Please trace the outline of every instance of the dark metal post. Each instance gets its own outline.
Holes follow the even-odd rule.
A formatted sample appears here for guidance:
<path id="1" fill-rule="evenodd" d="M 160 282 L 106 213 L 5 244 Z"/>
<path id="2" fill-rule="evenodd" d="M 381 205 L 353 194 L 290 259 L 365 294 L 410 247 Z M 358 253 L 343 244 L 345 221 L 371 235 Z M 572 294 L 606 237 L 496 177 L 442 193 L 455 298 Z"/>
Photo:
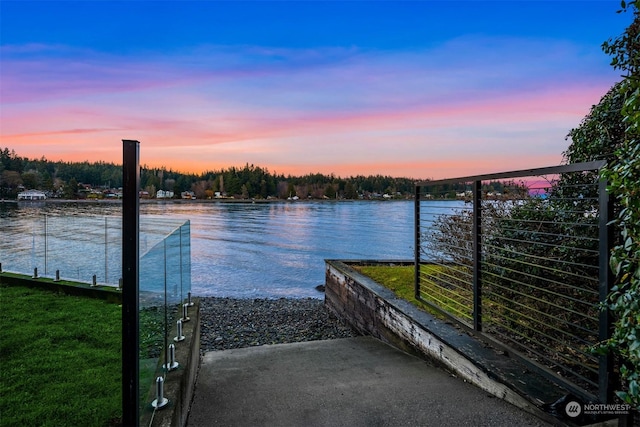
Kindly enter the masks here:
<path id="1" fill-rule="evenodd" d="M 415 202 L 414 209 L 414 244 L 415 248 L 414 271 L 414 294 L 416 299 L 420 299 L 420 226 L 420 201 L 421 187 L 416 185 L 414 197 Z"/>
<path id="2" fill-rule="evenodd" d="M 613 203 L 610 199 L 606 189 L 607 183 L 605 179 L 600 179 L 598 191 L 599 193 L 599 210 L 600 214 L 599 221 L 599 300 L 602 304 L 606 301 L 614 281 L 613 273 L 609 265 L 609 259 L 611 251 L 613 247 L 613 234 L 609 222 L 613 215 Z M 599 400 L 603 403 L 613 403 L 613 382 L 615 381 L 613 369 L 613 358 L 610 354 L 600 355 L 599 362 Z M 605 308 L 600 311 L 599 320 L 599 339 L 601 342 L 606 340 L 611 337 L 612 322 L 609 310 Z"/>
<path id="3" fill-rule="evenodd" d="M 481 205 L 481 180 L 475 180 L 473 190 L 473 228 L 472 232 L 473 244 L 473 314 L 474 331 L 482 331 L 482 311 L 481 272 L 481 254 L 482 250 L 481 245 L 482 236 L 481 229 L 482 212 Z"/>
<path id="4" fill-rule="evenodd" d="M 123 140 L 123 197 L 122 220 L 122 336 L 122 409 L 123 413 L 122 422 L 124 426 L 138 426 L 139 422 L 139 187 L 140 183 L 139 162 L 139 142 L 134 140 Z"/>

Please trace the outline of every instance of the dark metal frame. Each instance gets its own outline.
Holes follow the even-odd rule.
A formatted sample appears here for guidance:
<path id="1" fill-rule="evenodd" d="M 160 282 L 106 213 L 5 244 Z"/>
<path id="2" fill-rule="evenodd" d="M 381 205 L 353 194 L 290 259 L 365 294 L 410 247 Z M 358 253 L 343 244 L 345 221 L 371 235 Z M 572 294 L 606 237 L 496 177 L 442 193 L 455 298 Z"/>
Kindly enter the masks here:
<path id="1" fill-rule="evenodd" d="M 609 265 L 609 255 L 614 245 L 614 238 L 610 221 L 614 217 L 613 204 L 606 189 L 607 185 L 607 180 L 601 179 L 599 183 L 599 209 L 600 213 L 599 232 L 599 299 L 601 303 L 605 302 L 610 292 L 615 279 L 612 271 Z M 611 402 L 613 397 L 614 372 L 613 357 L 608 353 L 600 356 L 599 371 L 599 398 L 601 402 Z M 599 341 L 605 341 L 611 337 L 612 329 L 612 321 L 609 310 L 601 310 L 599 320 Z"/>
<path id="2" fill-rule="evenodd" d="M 417 182 L 415 188 L 415 217 L 414 238 L 415 246 L 414 275 L 415 297 L 420 300 L 420 274 L 421 256 L 420 207 L 422 187 L 446 184 L 463 183 L 473 183 L 473 316 L 473 327 L 462 322 L 453 315 L 435 304 L 425 300 L 421 300 L 444 315 L 480 337 L 509 350 L 511 354 L 517 355 L 555 381 L 562 383 L 569 389 L 582 395 L 589 394 L 576 388 L 571 384 L 565 383 L 563 379 L 505 345 L 482 333 L 482 247 L 482 231 L 481 227 L 482 213 L 481 206 L 482 194 L 481 190 L 483 181 L 561 174 L 570 172 L 599 171 L 607 162 L 597 161 L 549 167 L 479 175 L 431 181 Z M 609 264 L 609 255 L 613 246 L 612 226 L 609 222 L 613 215 L 613 203 L 606 190 L 606 181 L 601 179 L 598 185 L 599 199 L 599 299 L 602 304 L 610 293 L 614 279 Z M 612 357 L 608 354 L 600 356 L 599 364 L 599 378 L 597 399 L 604 403 L 611 401 L 615 377 Z M 599 320 L 599 340 L 604 341 L 611 336 L 612 321 L 608 310 L 601 310 Z"/>
<path id="3" fill-rule="evenodd" d="M 139 420 L 139 194 L 140 180 L 139 157 L 139 142 L 134 140 L 123 140 L 123 197 L 122 220 L 122 277 L 123 281 L 122 294 L 122 426 L 139 426 Z"/>

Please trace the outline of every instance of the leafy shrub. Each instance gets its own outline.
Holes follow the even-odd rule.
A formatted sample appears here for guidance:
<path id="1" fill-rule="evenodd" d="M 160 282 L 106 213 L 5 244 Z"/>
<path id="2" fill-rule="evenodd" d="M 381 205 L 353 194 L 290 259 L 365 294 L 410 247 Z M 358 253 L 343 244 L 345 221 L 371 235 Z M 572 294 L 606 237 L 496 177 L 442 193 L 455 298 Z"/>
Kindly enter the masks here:
<path id="1" fill-rule="evenodd" d="M 614 153 L 615 158 L 603 173 L 609 183 L 609 191 L 621 208 L 614 224 L 619 231 L 619 241 L 611 254 L 610 263 L 616 278 L 616 284 L 608 299 L 608 307 L 616 317 L 612 336 L 603 347 L 617 355 L 622 361 L 620 372 L 624 387 L 617 394 L 625 402 L 640 410 L 640 200 L 640 24 L 640 14 L 636 0 L 627 5 L 623 0 L 621 8 L 631 10 L 635 19 L 622 35 L 603 44 L 604 51 L 612 57 L 612 66 L 625 72 L 624 79 L 617 89 L 617 95 L 624 100 L 621 110 L 621 123 L 624 128 L 624 135 Z"/>

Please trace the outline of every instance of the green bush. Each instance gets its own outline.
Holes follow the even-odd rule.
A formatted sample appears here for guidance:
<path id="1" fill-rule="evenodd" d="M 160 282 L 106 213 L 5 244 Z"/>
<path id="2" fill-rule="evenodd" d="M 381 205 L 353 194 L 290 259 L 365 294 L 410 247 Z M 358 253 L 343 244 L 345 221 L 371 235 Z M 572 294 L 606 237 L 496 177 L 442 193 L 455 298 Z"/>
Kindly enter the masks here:
<path id="1" fill-rule="evenodd" d="M 622 35 L 603 44 L 604 51 L 612 57 L 612 65 L 625 73 L 622 82 L 618 88 L 618 95 L 624 100 L 621 110 L 621 122 L 624 127 L 624 134 L 619 147 L 615 151 L 615 158 L 603 172 L 609 183 L 609 193 L 614 197 L 620 208 L 615 224 L 619 232 L 618 243 L 611 254 L 610 263 L 616 278 L 616 285 L 608 299 L 608 307 L 615 316 L 614 330 L 611 339 L 602 347 L 617 355 L 621 361 L 620 373 L 624 388 L 616 393 L 625 402 L 640 410 L 640 207 L 640 31 L 640 14 L 636 0 L 627 4 L 623 0 L 621 8 L 633 12 L 634 20 Z"/>

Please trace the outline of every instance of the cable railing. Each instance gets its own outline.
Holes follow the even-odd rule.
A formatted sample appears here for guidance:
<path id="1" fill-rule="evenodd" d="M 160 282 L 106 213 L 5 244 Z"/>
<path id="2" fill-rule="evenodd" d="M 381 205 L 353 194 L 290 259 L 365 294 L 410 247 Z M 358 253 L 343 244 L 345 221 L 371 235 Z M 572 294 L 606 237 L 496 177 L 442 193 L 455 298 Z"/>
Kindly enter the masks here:
<path id="1" fill-rule="evenodd" d="M 608 223 L 612 208 L 606 192 L 606 183 L 601 180 L 598 172 L 604 161 L 417 183 L 415 197 L 416 296 L 445 316 L 464 326 L 489 342 L 525 360 L 532 367 L 569 390 L 589 400 L 608 401 L 612 392 L 610 381 L 614 378 L 610 356 L 596 355 L 593 350 L 601 340 L 608 338 L 610 322 L 608 313 L 600 308 L 610 290 L 612 280 L 607 260 L 612 246 Z"/>

